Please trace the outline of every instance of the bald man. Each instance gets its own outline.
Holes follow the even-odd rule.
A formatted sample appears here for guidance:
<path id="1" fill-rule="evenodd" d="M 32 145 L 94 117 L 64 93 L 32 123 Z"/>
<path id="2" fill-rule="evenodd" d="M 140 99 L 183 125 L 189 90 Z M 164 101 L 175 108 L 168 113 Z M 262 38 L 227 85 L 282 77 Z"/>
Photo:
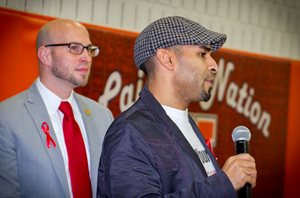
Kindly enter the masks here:
<path id="1" fill-rule="evenodd" d="M 96 197 L 97 173 L 103 138 L 105 133 L 113 119 L 111 112 L 94 101 L 74 92 L 74 88 L 87 85 L 93 57 L 98 56 L 99 48 L 91 44 L 89 34 L 86 28 L 78 22 L 62 19 L 58 19 L 45 24 L 39 31 L 36 41 L 36 47 L 39 69 L 39 76 L 29 89 L 0 103 L 0 197 Z"/>

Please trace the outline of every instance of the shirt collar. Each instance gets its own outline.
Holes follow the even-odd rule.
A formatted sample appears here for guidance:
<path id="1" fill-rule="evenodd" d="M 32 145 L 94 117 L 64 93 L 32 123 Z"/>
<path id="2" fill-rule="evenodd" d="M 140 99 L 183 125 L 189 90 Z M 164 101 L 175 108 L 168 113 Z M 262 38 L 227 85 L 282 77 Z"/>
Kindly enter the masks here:
<path id="1" fill-rule="evenodd" d="M 146 84 L 141 91 L 140 94 L 140 98 L 147 107 L 152 110 L 152 112 L 156 114 L 156 115 L 159 119 L 157 120 L 160 122 L 164 122 L 168 120 L 168 115 L 167 115 L 165 110 L 162 106 L 156 99 L 149 90 Z M 188 113 L 188 109 L 184 110 L 188 117 L 189 119 Z M 181 111 L 183 110 L 178 110 Z"/>
<path id="2" fill-rule="evenodd" d="M 74 107 L 76 103 L 74 97 L 73 90 L 71 93 L 69 97 L 69 98 L 63 100 L 50 90 L 46 87 L 44 86 L 40 80 L 40 78 L 39 77 L 36 81 L 36 84 L 37 88 L 41 95 L 46 107 L 49 114 L 51 116 L 56 113 L 57 113 L 57 111 L 62 100 L 63 101 L 67 101 L 71 104 L 73 111 L 75 109 L 76 113 L 77 108 L 75 108 Z"/>
<path id="3" fill-rule="evenodd" d="M 184 122 L 189 122 L 188 113 L 187 108 L 186 110 L 182 110 L 171 107 L 164 105 L 162 105 L 162 106 L 166 112 L 168 116 L 177 121 Z"/>

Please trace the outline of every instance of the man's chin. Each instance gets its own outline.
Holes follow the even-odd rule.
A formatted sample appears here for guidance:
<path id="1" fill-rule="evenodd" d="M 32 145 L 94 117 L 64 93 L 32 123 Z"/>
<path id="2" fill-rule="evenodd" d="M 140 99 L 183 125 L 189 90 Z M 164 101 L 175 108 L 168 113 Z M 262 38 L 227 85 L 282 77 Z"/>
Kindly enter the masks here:
<path id="1" fill-rule="evenodd" d="M 88 81 L 87 80 L 83 80 L 81 81 L 73 81 L 73 83 L 72 83 L 74 86 L 74 88 L 79 87 L 83 87 L 87 85 Z"/>
<path id="2" fill-rule="evenodd" d="M 201 97 L 201 101 L 207 102 L 211 97 L 211 94 L 209 93 L 202 92 Z"/>
<path id="3" fill-rule="evenodd" d="M 83 87 L 87 85 L 87 81 L 85 82 L 84 82 L 80 84 L 79 83 L 79 87 Z"/>

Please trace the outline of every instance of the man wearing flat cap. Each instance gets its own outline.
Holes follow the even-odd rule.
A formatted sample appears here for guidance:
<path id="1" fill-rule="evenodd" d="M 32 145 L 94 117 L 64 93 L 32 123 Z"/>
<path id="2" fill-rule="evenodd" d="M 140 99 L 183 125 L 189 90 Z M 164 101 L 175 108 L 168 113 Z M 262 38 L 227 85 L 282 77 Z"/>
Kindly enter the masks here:
<path id="1" fill-rule="evenodd" d="M 134 58 L 137 68 L 143 70 L 147 77 L 147 83 L 140 93 L 140 97 L 134 105 L 118 117 L 109 128 L 104 140 L 98 176 L 98 197 L 184 197 L 188 198 L 197 197 L 237 197 L 236 191 L 249 182 L 254 188 L 256 182 L 257 173 L 254 159 L 248 154 L 241 154 L 230 157 L 225 163 L 224 167 L 221 169 L 213 155 L 207 146 L 203 137 L 193 120 L 188 114 L 188 107 L 191 102 L 209 100 L 211 91 L 218 67 L 211 54 L 222 46 L 226 39 L 226 35 L 211 31 L 197 23 L 182 17 L 174 16 L 159 19 L 148 26 L 142 31 L 135 42 L 134 51 Z"/>

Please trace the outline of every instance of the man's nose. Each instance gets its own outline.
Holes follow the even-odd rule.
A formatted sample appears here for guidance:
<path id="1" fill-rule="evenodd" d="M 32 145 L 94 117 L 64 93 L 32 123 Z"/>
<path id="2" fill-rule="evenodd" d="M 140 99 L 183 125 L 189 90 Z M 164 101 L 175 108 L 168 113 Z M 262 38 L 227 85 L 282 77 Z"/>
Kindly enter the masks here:
<path id="1" fill-rule="evenodd" d="M 213 58 L 214 57 L 209 56 L 207 64 L 208 64 L 208 67 L 211 72 L 215 74 L 215 72 L 216 74 L 218 70 L 218 66 L 216 62 Z"/>

